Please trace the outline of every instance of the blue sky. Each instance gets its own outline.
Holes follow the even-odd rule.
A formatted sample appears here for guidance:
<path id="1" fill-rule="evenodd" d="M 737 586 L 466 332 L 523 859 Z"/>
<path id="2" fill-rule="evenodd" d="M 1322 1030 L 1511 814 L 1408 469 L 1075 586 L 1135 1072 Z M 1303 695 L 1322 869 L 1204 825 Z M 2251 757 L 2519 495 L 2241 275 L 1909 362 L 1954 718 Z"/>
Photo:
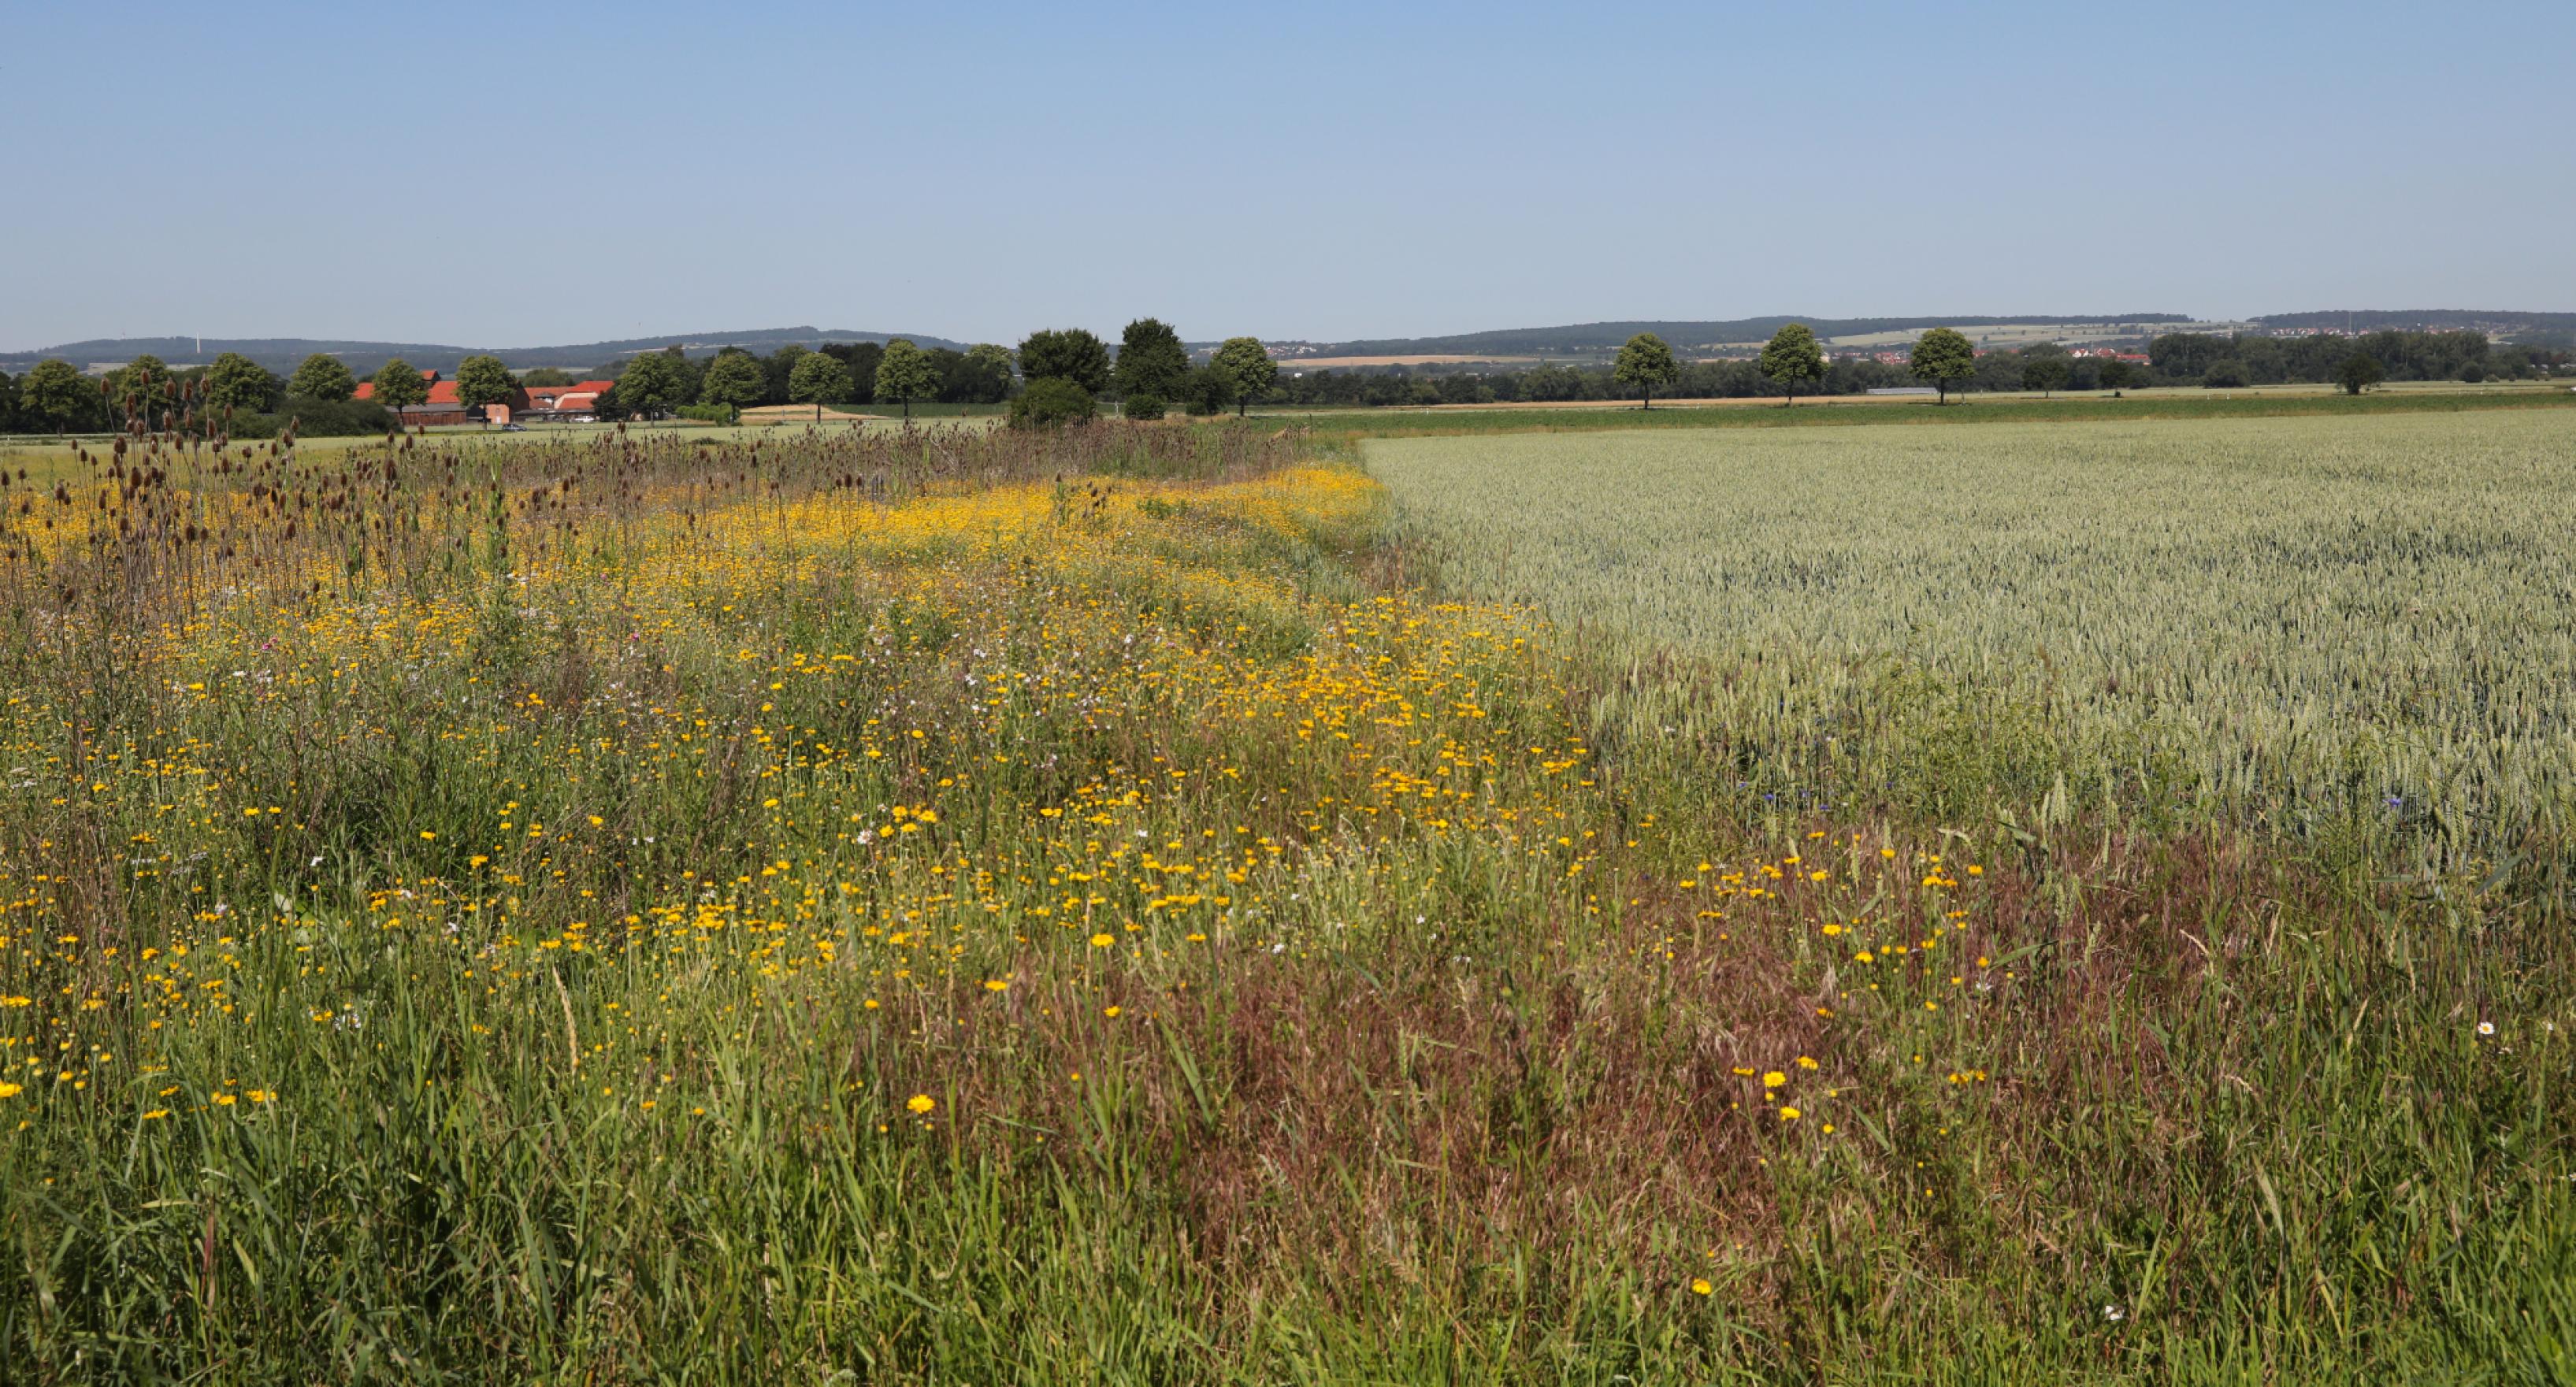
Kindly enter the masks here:
<path id="1" fill-rule="evenodd" d="M 1010 341 L 1032 328 L 1165 316 L 1190 336 L 1353 338 L 1625 318 L 2150 311 L 2226 316 L 2340 307 L 2576 308 L 2576 102 L 2568 96 L 2576 7 L 2568 4 L 1703 4 L 885 5 L 633 3 L 546 12 L 478 4 L 285 6 L 243 1 L 226 7 L 42 3 L 9 13 L 0 50 L 0 111 L 13 205 L 0 236 L 0 350 L 113 335 L 308 336 L 523 345 L 801 323 Z"/>

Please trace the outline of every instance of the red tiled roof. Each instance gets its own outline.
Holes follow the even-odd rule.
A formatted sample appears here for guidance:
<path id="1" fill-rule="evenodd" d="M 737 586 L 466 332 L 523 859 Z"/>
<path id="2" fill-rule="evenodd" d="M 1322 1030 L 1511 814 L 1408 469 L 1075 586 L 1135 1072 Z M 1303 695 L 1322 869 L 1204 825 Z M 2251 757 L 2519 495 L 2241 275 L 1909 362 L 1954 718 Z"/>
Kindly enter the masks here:
<path id="1" fill-rule="evenodd" d="M 597 396 L 613 386 L 614 381 L 592 380 L 563 386 L 539 386 L 525 387 L 532 409 L 572 409 L 585 408 L 594 404 Z"/>

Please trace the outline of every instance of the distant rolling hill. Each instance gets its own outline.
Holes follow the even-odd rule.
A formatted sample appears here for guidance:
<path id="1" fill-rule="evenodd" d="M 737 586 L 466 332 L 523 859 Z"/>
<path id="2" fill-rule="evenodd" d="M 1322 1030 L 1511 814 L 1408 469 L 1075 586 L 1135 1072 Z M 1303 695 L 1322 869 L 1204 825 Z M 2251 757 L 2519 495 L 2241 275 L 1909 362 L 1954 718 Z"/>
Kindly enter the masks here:
<path id="1" fill-rule="evenodd" d="M 2517 333 L 2529 331 L 2564 333 L 2576 329 L 2576 313 L 2505 310 L 2343 310 L 2264 315 L 2250 320 L 2270 329 L 2349 328 L 2354 331 L 2475 329 Z"/>
<path id="2" fill-rule="evenodd" d="M 785 345 L 888 340 L 903 335 L 922 346 L 963 350 L 965 343 L 930 335 L 801 326 L 696 333 L 522 348 L 469 347 L 445 344 L 291 338 L 241 339 L 178 337 L 95 339 L 18 352 L 0 351 L 0 370 L 17 375 L 43 358 L 60 357 L 80 366 L 121 363 L 148 352 L 176 366 L 204 364 L 223 351 L 238 352 L 283 375 L 315 351 L 334 355 L 363 376 L 396 355 L 422 368 L 451 372 L 465 356 L 489 353 L 516 370 L 550 365 L 581 373 L 612 367 L 625 357 L 674 345 L 702 358 L 729 344 L 765 354 Z M 2185 314 L 2127 314 L 1837 318 L 1777 315 L 1725 320 L 1624 321 L 1503 329 L 1424 337 L 1293 343 L 1299 358 L 1560 358 L 1600 361 L 1638 332 L 1655 332 L 1680 350 L 1762 341 L 1791 321 L 1805 322 L 1827 340 L 1914 333 L 1938 325 L 1964 329 L 2058 326 L 2141 336 L 2159 331 L 2211 330 Z M 2576 342 L 2576 313 L 2447 309 L 2443 310 L 2338 310 L 2268 315 L 2247 320 L 2256 328 L 2273 332 L 2329 328 L 2369 331 L 2386 328 L 2483 330 L 2534 344 Z"/>
<path id="3" fill-rule="evenodd" d="M 815 346 L 828 342 L 884 341 L 906 335 L 919 346 L 963 349 L 965 344 L 929 335 L 850 330 L 826 330 L 802 326 L 689 334 L 522 348 L 469 347 L 441 344 L 291 338 L 235 339 L 183 336 L 86 340 L 22 352 L 0 352 L 0 370 L 16 374 L 45 358 L 61 358 L 79 366 L 124 362 L 148 353 L 176 366 L 203 364 L 223 352 L 237 352 L 276 372 L 289 373 L 307 356 L 317 352 L 336 356 L 360 375 L 370 374 L 389 358 L 400 357 L 415 366 L 451 373 L 465 356 L 493 354 L 515 370 L 549 365 L 582 373 L 612 364 L 624 357 L 677 344 L 694 356 L 706 356 L 729 344 L 765 354 L 787 344 Z"/>
<path id="4" fill-rule="evenodd" d="M 1730 320 L 1626 321 L 1505 329 L 1422 337 L 1297 344 L 1303 356 L 1331 360 L 1448 358 L 1453 359 L 1606 358 L 1638 332 L 1654 332 L 1679 350 L 1763 341 L 1789 322 L 1804 322 L 1824 339 L 1847 342 L 1885 335 L 1893 341 L 1935 326 L 1955 327 L 1983 340 L 1989 336 L 1980 329 L 2004 329 L 1998 341 L 2046 337 L 2045 333 L 2014 333 L 2011 329 L 2067 328 L 2087 337 L 2144 337 L 2158 332 L 2191 331 L 2340 329 L 2481 330 L 2532 343 L 2564 341 L 2576 328 L 2576 313 L 2450 309 L 2446 310 L 2340 310 L 2268 315 L 2233 325 L 2216 324 L 2174 313 L 1836 318 L 1773 315 Z"/>
<path id="5" fill-rule="evenodd" d="M 2148 326 L 2192 321 L 2185 314 L 2133 313 L 2129 314 L 1854 318 L 1841 319 L 1779 315 L 1730 320 L 1672 321 L 1628 321 L 1496 330 L 1420 338 L 1363 340 L 1330 344 L 1333 356 L 1457 355 L 1462 356 L 1595 356 L 1615 350 L 1638 332 L 1653 332 L 1679 348 L 1762 341 L 1790 322 L 1804 322 L 1825 338 L 1950 326 L 1963 328 L 2011 324 L 2065 325 L 2128 324 Z"/>

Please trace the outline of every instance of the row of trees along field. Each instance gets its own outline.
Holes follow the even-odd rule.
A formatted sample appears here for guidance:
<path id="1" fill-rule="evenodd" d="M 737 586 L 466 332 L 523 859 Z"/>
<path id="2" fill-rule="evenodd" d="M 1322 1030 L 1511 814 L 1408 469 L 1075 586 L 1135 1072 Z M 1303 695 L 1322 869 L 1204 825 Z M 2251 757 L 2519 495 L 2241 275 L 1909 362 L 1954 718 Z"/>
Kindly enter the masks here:
<path id="1" fill-rule="evenodd" d="M 1016 414 L 1038 420 L 1091 417 L 1101 394 L 1113 394 L 1134 417 L 1157 417 L 1172 406 L 1207 415 L 1259 396 L 1273 381 L 1270 359 L 1254 338 L 1233 338 L 1208 365 L 1196 365 L 1174 329 L 1147 317 L 1128 324 L 1115 360 L 1103 339 L 1084 329 L 1051 329 L 1030 335 L 1018 353 L 997 344 L 922 348 L 908 340 L 784 346 L 764 357 L 729 345 L 710 358 L 692 359 L 678 346 L 629 358 L 582 377 L 551 367 L 513 374 L 493 355 L 468 356 L 456 369 L 459 400 L 467 406 L 505 403 L 523 386 L 568 385 L 579 379 L 613 379 L 617 384 L 597 405 L 602 417 L 732 413 L 748 407 L 796 404 L 910 406 L 916 403 L 993 406 L 1023 394 L 1022 381 L 1047 387 Z M 372 400 L 355 400 L 358 380 L 338 358 L 315 353 L 284 379 L 246 357 L 226 352 L 209 365 L 175 368 L 148 354 L 100 377 L 90 377 L 65 360 L 47 360 L 16 380 L 0 372 L 0 432 L 92 432 L 133 414 L 162 419 L 190 409 L 224 416 L 234 437 L 272 434 L 291 416 L 306 435 L 381 432 L 395 426 L 395 409 L 425 401 L 430 388 L 415 366 L 396 357 L 372 375 Z"/>
<path id="2" fill-rule="evenodd" d="M 1196 364 L 1175 329 L 1158 319 L 1143 318 L 1127 324 L 1114 357 L 1106 341 L 1083 328 L 1047 329 L 1033 333 L 1014 350 L 995 344 L 977 344 L 962 351 L 921 347 L 900 337 L 885 343 L 827 344 L 812 350 L 791 344 L 763 358 L 731 346 L 700 363 L 675 348 L 634 358 L 614 374 L 618 385 L 603 405 L 604 414 L 660 414 L 707 408 L 731 410 L 773 404 L 897 406 L 908 413 L 912 404 L 988 405 L 1011 401 L 1015 423 L 1053 423 L 1094 417 L 1101 396 L 1115 396 L 1129 418 L 1157 418 L 1175 406 L 1201 416 L 1241 407 L 1271 391 L 1276 368 L 1256 338 L 1240 337 L 1224 342 L 1207 364 Z"/>
<path id="3" fill-rule="evenodd" d="M 2481 332 L 2387 330 L 2356 336 L 2285 337 L 2176 333 L 2156 336 L 2148 348 L 2155 371 L 2173 381 L 2222 387 L 2340 380 L 2345 364 L 2357 355 L 2377 362 L 2389 380 L 2482 382 L 2488 380 L 2531 379 L 2566 371 L 2576 362 L 2576 353 L 2560 348 L 2494 344 Z"/>
<path id="4" fill-rule="evenodd" d="M 2576 372 L 2576 351 L 2493 344 L 2480 332 L 2383 331 L 2360 336 L 2279 337 L 2175 333 L 2153 338 L 2147 365 L 2071 353 L 2055 343 L 1978 353 L 1961 333 L 1935 328 L 1918 340 L 1905 363 L 1829 358 L 1804 324 L 1786 325 L 1756 358 L 1685 361 L 1655 334 L 1638 334 L 1607 367 L 1550 363 L 1518 369 L 1476 365 L 1282 373 L 1255 338 L 1229 338 L 1205 364 L 1195 363 L 1174 328 L 1155 318 L 1129 322 L 1116 350 L 1084 328 L 1034 332 L 1017 347 L 920 348 L 908 340 L 782 347 L 764 357 L 734 346 L 694 360 L 677 347 L 637 356 L 582 377 L 550 367 L 513 374 L 495 356 L 466 357 L 455 376 L 466 405 L 508 402 L 517 388 L 613 378 L 618 384 L 600 404 L 602 416 L 720 415 L 764 405 L 991 405 L 1010 401 L 1015 422 L 1045 423 L 1093 417 L 1101 397 L 1115 398 L 1129 417 L 1153 418 L 1175 407 L 1202 416 L 1252 404 L 1331 407 L 1684 398 L 1733 398 L 1858 393 L 1928 383 L 1944 392 L 2091 391 L 2194 384 L 2217 388 L 2327 381 L 2357 390 L 2384 380 L 2519 380 Z M 391 410 L 425 400 L 429 388 L 412 365 L 394 358 L 373 375 L 373 400 L 354 400 L 358 380 L 338 358 L 315 353 L 284 380 L 242 355 L 226 352 L 207 365 L 175 369 L 149 354 L 94 379 L 63 360 L 45 360 L 17 379 L 0 372 L 0 432 L 97 432 L 131 413 L 163 418 L 189 409 L 222 414 L 233 437 L 271 436 L 291 417 L 305 435 L 380 433 L 395 426 Z"/>
<path id="5" fill-rule="evenodd" d="M 394 415 L 379 403 L 352 399 L 356 383 L 345 366 L 329 356 L 311 356 L 290 380 L 283 380 L 246 357 L 227 351 L 208 365 L 174 368 L 148 353 L 96 378 L 59 359 L 43 360 L 15 379 L 0 372 L 0 433 L 87 432 L 106 430 L 128 417 L 146 417 L 158 428 L 187 415 L 222 416 L 232 437 L 271 436 L 290 413 L 301 421 L 300 431 L 306 435 L 379 433 L 394 427 Z M 404 368 L 409 384 L 426 393 L 417 372 Z"/>
<path id="6" fill-rule="evenodd" d="M 1917 343 L 1936 340 L 1939 374 L 1919 374 L 1914 364 L 1827 358 L 1793 323 L 1756 358 L 1687 361 L 1659 341 L 1633 340 L 1621 355 L 1632 363 L 1627 377 L 1617 365 L 1543 364 L 1520 368 L 1472 364 L 1317 371 L 1283 378 L 1260 403 L 1321 407 L 1638 400 L 1642 397 L 1743 398 L 1862 393 L 1870 389 L 1930 385 L 1952 392 L 2089 391 L 2200 385 L 2221 388 L 2293 382 L 2350 384 L 2345 369 L 2362 359 L 2354 378 L 2367 385 L 2379 379 L 2480 381 L 2537 378 L 2576 371 L 2576 353 L 2550 348 L 2492 345 L 2479 333 L 2382 332 L 2359 337 L 2282 338 L 2173 333 L 2154 339 L 2147 365 L 2072 353 L 2056 343 L 1978 353 L 1962 335 L 1938 328 Z M 1669 376 L 1662 374 L 1658 346 L 1672 358 Z"/>

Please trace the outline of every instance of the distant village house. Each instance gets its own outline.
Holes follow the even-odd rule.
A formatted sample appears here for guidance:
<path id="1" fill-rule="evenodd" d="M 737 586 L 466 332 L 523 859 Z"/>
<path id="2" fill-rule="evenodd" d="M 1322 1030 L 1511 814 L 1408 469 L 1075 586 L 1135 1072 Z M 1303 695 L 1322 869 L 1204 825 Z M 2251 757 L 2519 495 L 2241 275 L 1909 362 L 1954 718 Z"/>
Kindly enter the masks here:
<path id="1" fill-rule="evenodd" d="M 486 406 L 467 406 L 461 401 L 456 382 L 444 379 L 437 370 L 420 372 L 430 391 L 422 404 L 404 406 L 397 412 L 406 428 L 475 423 L 503 424 L 518 421 L 588 421 L 594 419 L 598 398 L 615 384 L 610 380 L 588 380 L 565 386 L 522 387 L 514 392 L 510 401 Z M 374 396 L 373 381 L 359 382 L 353 398 L 366 401 Z"/>

